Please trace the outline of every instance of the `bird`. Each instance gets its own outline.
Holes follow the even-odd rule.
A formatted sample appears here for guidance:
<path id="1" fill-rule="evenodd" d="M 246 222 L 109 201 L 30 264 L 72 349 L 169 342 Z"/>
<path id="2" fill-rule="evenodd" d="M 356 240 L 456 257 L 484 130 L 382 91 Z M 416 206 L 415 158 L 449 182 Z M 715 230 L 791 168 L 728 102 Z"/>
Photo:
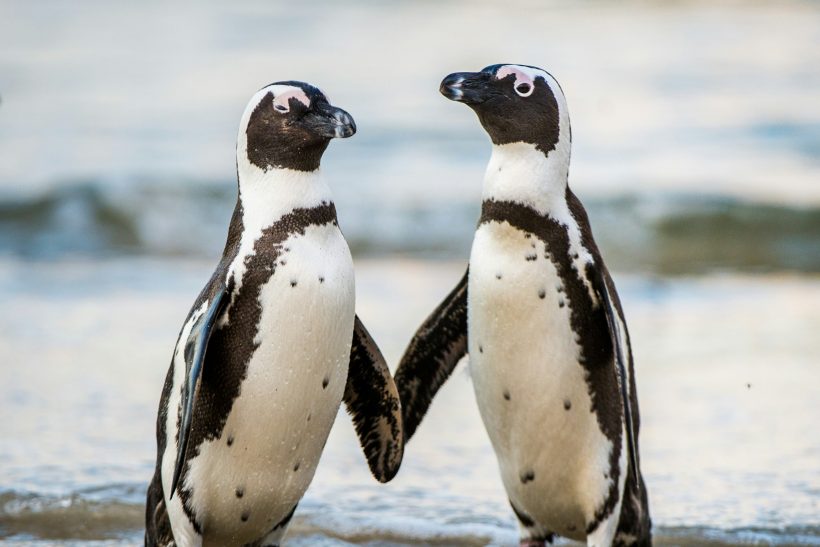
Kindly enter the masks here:
<path id="1" fill-rule="evenodd" d="M 242 116 L 236 146 L 238 195 L 221 260 L 193 305 L 181 329 L 161 395 L 156 426 L 157 448 L 156 468 L 147 492 L 145 545 L 150 546 L 279 546 L 298 503 L 311 482 L 342 399 L 351 415 L 371 472 L 380 482 L 387 482 L 396 474 L 402 460 L 403 440 L 400 399 L 383 355 L 355 311 L 354 271 L 350 251 L 339 227 L 332 194 L 320 171 L 320 161 L 332 138 L 349 138 L 357 130 L 351 115 L 330 103 L 321 89 L 299 81 L 280 81 L 264 87 L 252 96 Z"/>
<path id="2" fill-rule="evenodd" d="M 543 546 L 558 535 L 596 545 L 651 545 L 651 525 L 647 492 L 640 469 L 638 445 L 639 413 L 631 343 L 618 293 L 593 237 L 586 210 L 567 184 L 572 139 L 566 99 L 556 79 L 543 69 L 527 65 L 495 64 L 478 71 L 448 74 L 439 87 L 444 97 L 471 107 L 493 144 L 483 183 L 481 211 L 466 272 L 458 284 L 419 327 L 399 363 L 395 378 L 402 403 L 405 441 L 411 439 L 436 393 L 462 357 L 469 354 L 469 370 L 482 420 L 496 455 L 502 482 L 519 523 L 521 547 Z"/>

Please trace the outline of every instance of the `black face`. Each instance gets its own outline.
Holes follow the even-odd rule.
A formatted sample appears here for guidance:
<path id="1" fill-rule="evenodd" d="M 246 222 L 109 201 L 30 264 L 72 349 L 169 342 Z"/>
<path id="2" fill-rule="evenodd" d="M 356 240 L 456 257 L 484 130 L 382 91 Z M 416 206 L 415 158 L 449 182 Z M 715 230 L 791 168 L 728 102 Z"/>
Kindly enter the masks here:
<path id="1" fill-rule="evenodd" d="M 295 93 L 281 94 L 277 100 L 271 90 L 264 96 L 251 113 L 246 130 L 248 160 L 261 169 L 278 168 L 287 168 L 304 171 L 313 171 L 319 167 L 321 158 L 331 139 L 336 137 L 345 138 L 355 134 L 356 127 L 352 117 L 342 109 L 331 106 L 322 92 L 309 84 L 293 81 L 284 81 L 272 85 L 292 86 Z"/>
<path id="2" fill-rule="evenodd" d="M 476 73 L 466 72 L 450 74 L 441 83 L 440 92 L 450 100 L 465 103 L 473 109 L 494 144 L 503 144 L 522 142 L 533 144 L 546 155 L 556 147 L 560 133 L 558 103 L 550 87 L 543 77 L 525 78 L 515 72 L 515 67 L 525 65 L 492 65 Z"/>

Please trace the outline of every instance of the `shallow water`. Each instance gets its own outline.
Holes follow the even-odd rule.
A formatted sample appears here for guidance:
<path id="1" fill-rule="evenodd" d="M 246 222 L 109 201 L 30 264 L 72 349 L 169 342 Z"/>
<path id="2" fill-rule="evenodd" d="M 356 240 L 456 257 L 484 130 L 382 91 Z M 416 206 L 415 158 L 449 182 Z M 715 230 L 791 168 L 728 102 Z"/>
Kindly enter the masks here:
<path id="1" fill-rule="evenodd" d="M 641 444 L 643 465 L 660 545 L 820 544 L 820 439 L 816 426 L 820 386 L 816 380 L 820 345 L 820 279 L 814 277 L 734 275 L 669 279 L 621 275 L 617 278 L 635 345 L 642 419 Z M 125 259 L 100 262 L 0 263 L 0 291 L 6 299 L 0 320 L 0 349 L 5 363 L 0 370 L 0 414 L 14 418 L 0 422 L 2 485 L 0 492 L 0 539 L 13 544 L 49 545 L 85 541 L 131 544 L 140 541 L 144 490 L 154 466 L 153 428 L 159 391 L 179 325 L 212 266 L 202 261 L 162 261 Z M 347 415 L 340 412 L 314 481 L 299 509 L 290 536 L 292 545 L 509 545 L 516 541 L 515 524 L 498 478 L 495 461 L 476 409 L 467 367 L 462 363 L 445 386 L 407 450 L 402 469 L 394 481 L 383 487 L 371 478 Z M 396 362 L 414 328 L 463 273 L 461 263 L 393 259 L 357 261 L 358 310 L 392 364 Z"/>

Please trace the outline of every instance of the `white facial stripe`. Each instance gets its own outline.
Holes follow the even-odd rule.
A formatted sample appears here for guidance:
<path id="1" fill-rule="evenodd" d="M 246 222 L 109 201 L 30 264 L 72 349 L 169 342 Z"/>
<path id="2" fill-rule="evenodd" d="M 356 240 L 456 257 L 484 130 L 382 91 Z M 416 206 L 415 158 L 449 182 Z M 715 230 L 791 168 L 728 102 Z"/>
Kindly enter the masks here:
<path id="1" fill-rule="evenodd" d="M 496 74 L 496 79 L 503 79 L 510 75 L 515 75 L 515 80 L 514 87 L 517 94 L 523 97 L 527 97 L 531 95 L 535 89 L 534 84 L 534 77 L 514 65 L 508 65 L 499 69 Z M 523 84 L 527 85 L 528 87 L 526 92 L 519 91 L 519 86 Z"/>
<path id="2" fill-rule="evenodd" d="M 516 65 L 503 65 L 496 73 L 496 77 L 500 79 L 510 74 L 523 75 L 529 78 L 530 81 L 534 81 L 539 76 L 549 83 L 552 78 L 546 71 L 528 66 Z"/>
<path id="3" fill-rule="evenodd" d="M 289 110 L 289 99 L 292 97 L 303 103 L 306 107 L 310 107 L 310 100 L 302 89 L 298 87 L 286 85 L 270 85 L 260 90 L 250 99 L 241 119 L 240 128 L 240 133 L 244 133 L 251 115 L 261 101 L 269 93 L 273 93 L 274 97 L 274 104 L 284 104 Z M 280 98 L 285 97 L 283 102 Z"/>
<path id="4" fill-rule="evenodd" d="M 503 65 L 496 73 L 496 78 L 503 78 L 502 72 L 506 75 L 512 73 L 517 74 L 521 73 L 527 76 L 532 83 L 537 78 L 542 78 L 552 91 L 562 110 L 566 111 L 566 101 L 562 90 L 560 86 L 553 76 L 544 70 L 527 66 L 517 65 Z"/>
<path id="5" fill-rule="evenodd" d="M 274 91 L 274 108 L 281 111 L 285 112 L 290 109 L 289 102 L 291 98 L 295 98 L 307 107 L 310 107 L 310 100 L 301 88 L 286 86 L 272 86 L 267 89 Z M 283 91 L 272 90 L 272 88 L 283 88 Z"/>

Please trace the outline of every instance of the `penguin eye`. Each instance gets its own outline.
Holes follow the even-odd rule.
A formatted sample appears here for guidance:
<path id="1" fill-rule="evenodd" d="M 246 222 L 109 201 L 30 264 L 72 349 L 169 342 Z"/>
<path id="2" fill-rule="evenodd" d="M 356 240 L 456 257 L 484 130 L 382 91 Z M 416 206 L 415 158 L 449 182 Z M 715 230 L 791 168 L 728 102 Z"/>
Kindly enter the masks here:
<path id="1" fill-rule="evenodd" d="M 279 112 L 285 113 L 289 111 L 289 107 L 283 104 L 277 104 L 273 107 Z"/>
<path id="2" fill-rule="evenodd" d="M 519 96 L 526 97 L 530 95 L 533 91 L 533 87 L 530 83 L 523 82 L 517 85 L 516 85 L 514 89 Z"/>

